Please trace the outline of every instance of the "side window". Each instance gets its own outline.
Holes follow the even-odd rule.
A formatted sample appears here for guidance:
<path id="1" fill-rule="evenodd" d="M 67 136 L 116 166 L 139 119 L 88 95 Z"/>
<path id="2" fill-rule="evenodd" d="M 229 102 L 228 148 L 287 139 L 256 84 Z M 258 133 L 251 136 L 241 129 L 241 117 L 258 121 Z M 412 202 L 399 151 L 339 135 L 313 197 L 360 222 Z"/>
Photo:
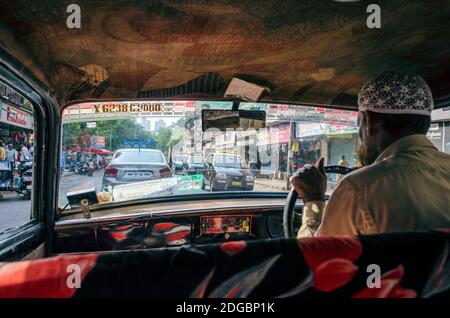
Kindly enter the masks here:
<path id="1" fill-rule="evenodd" d="M 33 217 L 31 200 L 32 190 L 34 149 L 33 145 L 35 116 L 31 103 L 12 88 L 1 82 L 0 83 L 0 234 L 21 226 L 30 221 Z"/>

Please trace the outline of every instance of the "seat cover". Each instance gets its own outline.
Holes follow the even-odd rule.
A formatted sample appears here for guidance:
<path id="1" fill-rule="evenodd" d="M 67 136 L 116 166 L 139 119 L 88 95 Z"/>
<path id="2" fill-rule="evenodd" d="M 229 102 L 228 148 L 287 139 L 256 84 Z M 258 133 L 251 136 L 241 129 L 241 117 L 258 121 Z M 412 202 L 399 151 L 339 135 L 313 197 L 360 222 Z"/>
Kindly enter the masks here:
<path id="1" fill-rule="evenodd" d="M 351 236 L 269 240 L 246 242 L 242 241 L 183 247 L 58 256 L 39 260 L 8 263 L 0 267 L 0 297 L 56 297 L 121 296 L 219 298 L 262 297 L 366 297 L 375 298 L 408 297 L 441 297 L 450 296 L 450 273 L 449 250 L 450 234 L 445 231 L 400 233 L 354 237 Z M 77 280 L 74 275 L 79 275 L 79 288 L 75 288 Z M 374 276 L 379 269 L 379 280 Z"/>

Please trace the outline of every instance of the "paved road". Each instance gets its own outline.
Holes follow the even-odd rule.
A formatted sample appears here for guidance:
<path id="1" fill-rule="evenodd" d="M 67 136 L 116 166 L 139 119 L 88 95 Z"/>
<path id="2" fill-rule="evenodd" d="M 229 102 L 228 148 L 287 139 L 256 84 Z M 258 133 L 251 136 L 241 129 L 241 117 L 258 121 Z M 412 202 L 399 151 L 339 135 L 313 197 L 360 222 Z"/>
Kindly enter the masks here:
<path id="1" fill-rule="evenodd" d="M 101 189 L 103 173 L 103 170 L 98 170 L 93 173 L 93 176 L 90 177 L 85 175 L 71 174 L 62 177 L 60 182 L 59 189 L 59 201 L 62 206 L 66 205 L 68 201 L 66 196 L 67 192 L 74 191 L 78 190 L 82 188 L 86 188 L 95 187 L 98 193 Z"/>
<path id="2" fill-rule="evenodd" d="M 15 228 L 19 226 L 23 225 L 30 220 L 31 206 L 31 201 L 26 199 L 21 195 L 7 192 L 3 194 L 3 198 L 0 198 L 0 233 L 9 229 Z"/>

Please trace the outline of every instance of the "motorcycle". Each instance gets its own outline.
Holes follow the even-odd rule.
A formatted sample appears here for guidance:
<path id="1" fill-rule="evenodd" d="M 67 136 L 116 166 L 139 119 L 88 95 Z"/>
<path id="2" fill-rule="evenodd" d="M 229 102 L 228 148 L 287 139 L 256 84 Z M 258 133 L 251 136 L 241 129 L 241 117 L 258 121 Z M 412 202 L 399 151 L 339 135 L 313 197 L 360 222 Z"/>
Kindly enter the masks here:
<path id="1" fill-rule="evenodd" d="M 19 173 L 20 179 L 15 180 L 14 185 L 15 183 L 16 192 L 23 195 L 28 200 L 32 199 L 31 198 L 32 186 L 32 161 L 24 161 L 19 164 L 17 169 Z"/>
<path id="2" fill-rule="evenodd" d="M 79 169 L 78 167 L 78 173 L 81 175 L 88 175 L 89 171 L 89 166 L 85 163 L 80 163 L 79 161 L 78 165 Z"/>
<path id="3" fill-rule="evenodd" d="M 13 166 L 11 162 L 4 160 L 0 161 L 0 191 L 4 191 L 15 192 L 23 195 L 27 200 L 31 199 L 32 185 L 32 162 L 28 161 L 20 162 L 17 167 L 15 175 L 13 172 Z"/>
<path id="4" fill-rule="evenodd" d="M 28 201 L 29 200 L 31 199 L 32 183 L 32 169 L 29 169 L 24 172 L 23 173 L 21 177 L 20 185 L 19 189 L 21 194 L 22 193 Z"/>
<path id="5" fill-rule="evenodd" d="M 88 176 L 92 177 L 93 175 L 94 169 L 95 171 L 95 166 L 93 161 L 91 161 L 89 162 L 88 171 Z"/>

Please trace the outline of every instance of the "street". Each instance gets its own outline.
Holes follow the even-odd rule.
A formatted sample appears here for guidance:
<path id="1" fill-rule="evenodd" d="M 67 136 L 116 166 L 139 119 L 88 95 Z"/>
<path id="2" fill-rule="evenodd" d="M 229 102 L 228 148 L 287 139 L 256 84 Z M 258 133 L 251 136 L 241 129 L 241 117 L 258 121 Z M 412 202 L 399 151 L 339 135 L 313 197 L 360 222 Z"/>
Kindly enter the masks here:
<path id="1" fill-rule="evenodd" d="M 31 201 L 26 199 L 21 195 L 13 193 L 4 193 L 4 197 L 0 199 L 0 233 L 6 230 L 18 227 L 24 224 L 30 219 Z M 66 196 L 67 192 L 82 188 L 95 187 L 98 193 L 101 189 L 102 180 L 103 174 L 103 170 L 99 170 L 94 172 L 93 176 L 91 177 L 85 175 L 71 174 L 64 175 L 61 180 L 59 190 L 59 196 L 60 206 L 65 206 L 68 202 Z M 254 191 L 261 192 L 285 191 L 286 183 L 287 182 L 280 180 L 256 179 Z M 204 190 L 196 190 L 195 193 L 208 192 L 208 189 Z"/>
<path id="2" fill-rule="evenodd" d="M 30 220 L 31 205 L 31 201 L 25 199 L 22 195 L 14 193 L 3 192 L 3 198 L 0 198 L 0 233 L 9 229 L 15 228 L 19 226 L 23 225 Z"/>
<path id="3" fill-rule="evenodd" d="M 93 176 L 91 177 L 83 175 L 73 174 L 69 174 L 63 177 L 60 183 L 60 205 L 65 206 L 67 203 L 66 193 L 80 188 L 80 187 L 84 188 L 95 187 L 98 193 L 101 189 L 103 173 L 103 170 L 99 170 L 94 172 Z M 255 183 L 254 191 L 262 192 L 287 191 L 282 189 L 282 187 L 286 188 L 286 181 L 279 180 L 257 179 Z M 206 190 L 195 190 L 195 193 L 209 192 L 207 188 Z"/>
<path id="4" fill-rule="evenodd" d="M 101 191 L 102 180 L 103 174 L 103 170 L 96 170 L 91 177 L 86 175 L 72 174 L 70 173 L 63 176 L 60 182 L 59 187 L 59 201 L 61 206 L 65 206 L 68 202 L 66 196 L 67 192 L 74 191 L 78 189 L 83 188 L 95 187 L 97 192 Z"/>

